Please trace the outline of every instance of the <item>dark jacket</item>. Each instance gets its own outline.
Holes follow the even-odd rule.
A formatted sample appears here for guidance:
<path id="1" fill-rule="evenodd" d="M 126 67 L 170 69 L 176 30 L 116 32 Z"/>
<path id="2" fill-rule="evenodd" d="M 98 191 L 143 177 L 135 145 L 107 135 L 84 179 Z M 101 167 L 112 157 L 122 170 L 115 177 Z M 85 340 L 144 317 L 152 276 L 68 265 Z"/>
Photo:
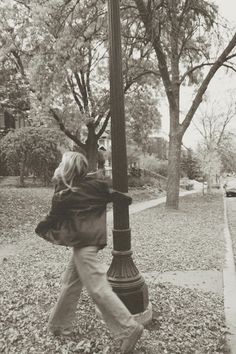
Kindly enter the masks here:
<path id="1" fill-rule="evenodd" d="M 74 247 L 82 247 L 95 245 L 102 249 L 107 243 L 106 220 L 106 204 L 117 199 L 127 199 L 130 204 L 131 198 L 113 190 L 109 189 L 108 185 L 104 180 L 96 179 L 87 176 L 77 184 L 77 191 L 72 191 L 62 183 L 56 186 L 54 195 L 52 199 L 52 206 L 50 211 L 46 218 L 38 224 L 35 231 L 39 236 L 55 244 Z"/>

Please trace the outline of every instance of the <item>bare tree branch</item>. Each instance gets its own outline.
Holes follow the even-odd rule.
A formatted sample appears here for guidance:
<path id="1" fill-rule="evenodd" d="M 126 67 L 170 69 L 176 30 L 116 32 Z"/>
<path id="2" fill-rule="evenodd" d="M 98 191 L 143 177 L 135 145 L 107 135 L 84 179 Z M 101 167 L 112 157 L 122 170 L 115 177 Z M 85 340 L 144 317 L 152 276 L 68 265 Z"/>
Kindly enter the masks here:
<path id="1" fill-rule="evenodd" d="M 106 129 L 111 115 L 110 109 L 107 113 L 107 114 L 103 123 L 102 127 L 98 133 L 96 135 L 98 139 L 102 136 Z"/>
<path id="2" fill-rule="evenodd" d="M 55 34 L 54 33 L 55 38 L 57 38 L 59 33 L 64 25 L 66 21 L 69 17 L 74 11 L 77 5 L 80 1 L 81 0 L 77 0 L 76 2 L 68 12 L 62 21 L 59 25 Z M 61 7 L 61 13 L 59 17 L 59 19 L 61 19 L 63 14 L 65 14 L 65 10 L 66 6 L 73 0 L 66 0 L 62 6 Z"/>
<path id="3" fill-rule="evenodd" d="M 25 7 L 29 10 L 31 10 L 30 6 L 25 3 L 25 2 L 18 0 L 14 0 L 15 2 L 19 4 L 24 6 Z"/>
<path id="4" fill-rule="evenodd" d="M 202 98 L 207 89 L 210 82 L 213 77 L 218 70 L 223 65 L 231 51 L 235 48 L 236 44 L 236 32 L 226 47 L 216 61 L 211 67 L 208 73 L 202 83 L 199 89 L 186 116 L 184 120 L 180 125 L 179 129 L 181 134 L 185 134 L 184 133 L 188 127 L 194 115 L 202 100 Z"/>
<path id="5" fill-rule="evenodd" d="M 235 107 L 233 111 L 231 106 L 229 106 L 228 113 L 227 111 L 226 117 L 224 121 L 223 126 L 220 133 L 217 143 L 217 146 L 219 146 L 222 140 L 225 130 L 227 126 L 233 118 L 235 114 Z"/>
<path id="6" fill-rule="evenodd" d="M 59 116 L 53 108 L 50 108 L 50 111 L 54 118 L 58 123 L 61 131 L 63 131 L 65 135 L 71 139 L 73 141 L 80 147 L 83 149 L 85 149 L 86 146 L 73 134 L 67 129 L 61 120 Z"/>
<path id="7" fill-rule="evenodd" d="M 203 67 L 207 66 L 211 66 L 215 64 L 215 62 L 211 62 L 207 63 L 202 63 L 198 65 L 197 65 L 194 67 L 185 72 L 180 80 L 180 85 L 185 79 L 185 78 L 195 71 L 195 70 L 200 69 Z M 225 63 L 221 65 L 224 66 L 230 69 L 231 69 L 236 72 L 236 68 L 235 68 L 231 65 L 229 65 Z M 233 56 L 227 57 L 225 61 L 228 61 L 230 57 L 231 58 L 236 56 L 236 54 L 231 55 Z"/>
<path id="8" fill-rule="evenodd" d="M 79 72 L 74 72 L 74 75 L 78 86 L 82 97 L 83 103 L 83 108 L 85 112 L 87 109 L 87 103 L 88 105 L 87 96 L 86 89 L 81 81 L 81 79 L 78 73 Z M 81 72 L 80 73 L 81 75 Z"/>
<path id="9" fill-rule="evenodd" d="M 22 76 L 25 78 L 26 78 L 26 76 L 23 64 L 20 56 L 17 51 L 18 50 L 12 50 L 11 52 L 16 60 L 16 63 L 20 71 Z"/>
<path id="10" fill-rule="evenodd" d="M 75 90 L 73 82 L 69 77 L 70 76 L 67 76 L 67 80 L 69 85 L 75 101 L 79 108 L 80 112 L 82 112 L 83 114 L 84 110 L 83 107 L 78 96 L 78 95 Z"/>
<path id="11" fill-rule="evenodd" d="M 154 71 L 155 70 L 147 70 L 143 72 L 132 78 L 128 81 L 127 82 L 124 88 L 124 92 L 127 92 L 130 87 L 142 77 L 148 75 L 154 75 L 160 78 L 160 77 L 159 73 Z"/>
<path id="12" fill-rule="evenodd" d="M 86 85 L 89 99 L 91 104 L 92 112 L 92 117 L 94 114 L 95 104 L 92 93 L 90 83 L 90 77 L 92 61 L 92 55 L 91 46 L 89 46 L 89 51 L 88 56 L 89 58 L 86 73 Z"/>

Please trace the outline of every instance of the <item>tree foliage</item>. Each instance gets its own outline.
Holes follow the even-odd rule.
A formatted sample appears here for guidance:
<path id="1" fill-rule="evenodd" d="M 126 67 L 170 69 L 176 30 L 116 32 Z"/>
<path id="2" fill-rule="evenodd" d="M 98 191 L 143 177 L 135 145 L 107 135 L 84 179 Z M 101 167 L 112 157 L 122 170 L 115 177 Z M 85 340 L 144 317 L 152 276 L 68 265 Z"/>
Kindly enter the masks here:
<path id="1" fill-rule="evenodd" d="M 52 177 L 54 171 L 61 159 L 61 155 L 60 146 L 67 147 L 68 149 L 68 143 L 65 139 L 64 135 L 57 129 L 46 128 L 27 127 L 25 128 L 21 128 L 8 133 L 0 142 L 0 149 L 1 159 L 5 164 L 9 172 L 13 174 L 20 172 L 21 179 L 20 182 L 23 186 L 25 174 L 29 173 L 42 180 L 46 184 L 48 184 Z"/>
<path id="2" fill-rule="evenodd" d="M 27 119 L 29 107 L 29 99 L 27 86 L 21 76 L 16 69 L 8 59 L 0 64 L 0 101 L 2 110 L 13 116 L 17 116 L 25 120 Z"/>
<path id="3" fill-rule="evenodd" d="M 157 100 L 153 92 L 148 85 L 144 85 L 140 88 L 138 85 L 134 85 L 133 91 L 127 94 L 126 97 L 125 103 L 127 122 L 126 126 L 127 128 L 127 135 L 128 141 L 133 142 L 139 147 L 141 148 L 144 153 L 148 151 L 150 141 L 150 137 L 152 132 L 158 132 L 161 126 L 161 121 L 160 114 L 157 107 Z"/>
<path id="4" fill-rule="evenodd" d="M 14 1 L 14 6 L 6 5 L 2 10 L 5 14 L 5 18 L 10 19 L 14 25 L 9 27 L 8 22 L 3 20 L 1 25 L 5 32 L 11 32 L 11 37 L 7 36 L 2 53 L 18 61 L 21 74 L 28 79 L 31 89 L 35 96 L 31 101 L 32 105 L 30 117 L 34 120 L 34 116 L 40 117 L 44 124 L 49 125 L 47 110 L 64 133 L 86 152 L 92 168 L 96 166 L 96 160 L 98 141 L 103 134 L 110 119 L 109 94 L 108 45 L 107 20 L 107 2 L 102 0 L 66 1 L 39 1 L 33 0 L 28 3 Z M 140 86 L 144 84 L 146 75 L 158 77 L 149 58 L 148 53 L 142 53 L 143 44 L 135 39 L 138 33 L 136 28 L 132 28 L 131 18 L 122 22 L 123 44 L 124 91 L 132 95 L 132 85 Z M 141 111 L 146 101 L 142 100 L 141 105 Z M 155 102 L 148 101 L 147 106 Z M 135 104 L 139 105 L 138 99 Z"/>

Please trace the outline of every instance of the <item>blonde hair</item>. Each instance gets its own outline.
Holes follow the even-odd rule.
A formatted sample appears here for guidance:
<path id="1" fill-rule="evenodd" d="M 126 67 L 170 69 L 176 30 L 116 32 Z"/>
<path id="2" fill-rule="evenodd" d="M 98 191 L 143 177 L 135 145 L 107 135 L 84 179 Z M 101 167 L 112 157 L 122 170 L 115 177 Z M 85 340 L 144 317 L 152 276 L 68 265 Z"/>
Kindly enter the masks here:
<path id="1" fill-rule="evenodd" d="M 69 151 L 68 151 L 63 154 L 61 163 L 60 163 L 58 167 L 55 171 L 52 180 L 56 182 L 62 181 L 70 190 L 75 191 L 77 190 L 77 188 L 72 186 L 75 178 L 80 179 L 86 176 L 88 169 L 88 162 L 86 158 L 83 154 L 77 152 Z"/>

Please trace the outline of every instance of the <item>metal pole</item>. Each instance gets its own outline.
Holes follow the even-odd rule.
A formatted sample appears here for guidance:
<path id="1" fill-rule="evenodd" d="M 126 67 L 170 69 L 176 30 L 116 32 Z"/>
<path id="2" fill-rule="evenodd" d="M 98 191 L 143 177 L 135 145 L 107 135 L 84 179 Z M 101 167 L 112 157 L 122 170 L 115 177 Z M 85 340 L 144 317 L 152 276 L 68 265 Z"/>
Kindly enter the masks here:
<path id="1" fill-rule="evenodd" d="M 127 160 L 126 147 L 125 125 L 124 98 L 122 71 L 121 36 L 120 29 L 120 0 L 108 0 L 109 20 L 110 65 L 110 98 L 111 120 L 112 154 L 112 170 L 113 188 L 122 192 L 128 192 Z M 132 314 L 138 314 L 144 312 L 148 305 L 148 290 L 143 278 L 140 274 L 132 259 L 131 242 L 131 232 L 129 224 L 129 207 L 127 202 L 114 202 L 113 209 L 114 226 L 113 233 L 113 257 L 112 262 L 108 271 L 108 277 L 113 289 L 128 308 Z"/>

